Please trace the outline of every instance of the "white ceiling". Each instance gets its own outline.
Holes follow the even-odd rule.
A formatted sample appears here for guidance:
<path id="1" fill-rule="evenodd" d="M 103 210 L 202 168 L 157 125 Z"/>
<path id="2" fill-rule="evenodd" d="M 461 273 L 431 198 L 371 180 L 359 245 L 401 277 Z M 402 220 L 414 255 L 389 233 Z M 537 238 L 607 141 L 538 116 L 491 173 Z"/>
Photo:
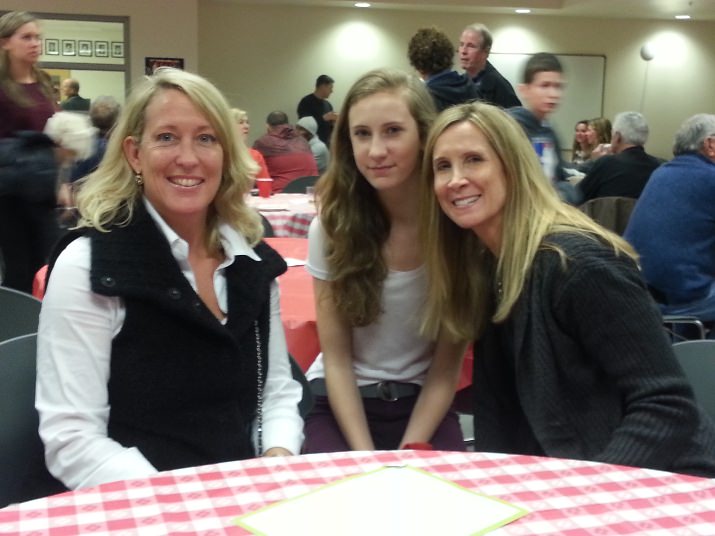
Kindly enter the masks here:
<path id="1" fill-rule="evenodd" d="M 675 15 L 688 14 L 696 21 L 715 21 L 715 0 L 388 0 L 369 0 L 375 9 L 395 9 L 469 13 L 470 12 L 505 14 L 513 14 L 515 8 L 531 8 L 532 14 L 543 15 L 582 17 L 651 19 L 672 20 Z M 259 4 L 336 7 L 353 8 L 354 1 L 342 0 L 227 0 L 240 4 Z"/>

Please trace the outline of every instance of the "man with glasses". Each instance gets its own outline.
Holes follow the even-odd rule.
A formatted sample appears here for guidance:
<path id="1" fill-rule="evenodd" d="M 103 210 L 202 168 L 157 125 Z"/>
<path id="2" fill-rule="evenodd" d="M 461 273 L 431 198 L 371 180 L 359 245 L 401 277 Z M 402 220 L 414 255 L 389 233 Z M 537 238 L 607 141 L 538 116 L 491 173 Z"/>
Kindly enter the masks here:
<path id="1" fill-rule="evenodd" d="M 477 88 L 480 100 L 506 108 L 521 106 L 521 102 L 516 95 L 512 86 L 497 70 L 488 60 L 493 38 L 487 27 L 482 24 L 476 23 L 466 27 L 460 35 L 458 53 L 461 66 L 465 69 L 465 76 L 471 79 Z"/>

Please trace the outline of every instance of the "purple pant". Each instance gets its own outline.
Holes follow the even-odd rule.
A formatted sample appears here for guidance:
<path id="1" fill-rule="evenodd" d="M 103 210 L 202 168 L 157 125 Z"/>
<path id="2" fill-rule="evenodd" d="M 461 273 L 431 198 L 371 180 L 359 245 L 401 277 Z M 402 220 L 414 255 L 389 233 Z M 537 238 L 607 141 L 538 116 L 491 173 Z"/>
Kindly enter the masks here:
<path id="1" fill-rule="evenodd" d="M 363 398 L 363 404 L 373 442 L 377 450 L 393 450 L 398 449 L 418 396 L 402 398 L 393 402 L 385 401 L 375 398 Z M 347 443 L 331 410 L 327 397 L 316 395 L 314 407 L 305 422 L 305 441 L 302 453 L 338 452 L 351 450 Z M 435 450 L 466 451 L 458 417 L 455 412 L 450 410 L 438 427 L 430 441 Z"/>

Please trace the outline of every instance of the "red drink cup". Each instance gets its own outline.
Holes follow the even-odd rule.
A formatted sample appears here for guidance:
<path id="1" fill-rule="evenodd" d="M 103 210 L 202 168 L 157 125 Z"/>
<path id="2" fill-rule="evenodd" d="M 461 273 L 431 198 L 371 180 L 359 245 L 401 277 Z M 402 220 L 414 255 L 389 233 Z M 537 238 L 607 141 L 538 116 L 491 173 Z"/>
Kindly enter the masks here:
<path id="1" fill-rule="evenodd" d="M 265 198 L 269 198 L 271 194 L 272 189 L 272 185 L 273 179 L 271 178 L 257 178 L 256 183 L 257 189 L 258 187 L 259 196 Z"/>

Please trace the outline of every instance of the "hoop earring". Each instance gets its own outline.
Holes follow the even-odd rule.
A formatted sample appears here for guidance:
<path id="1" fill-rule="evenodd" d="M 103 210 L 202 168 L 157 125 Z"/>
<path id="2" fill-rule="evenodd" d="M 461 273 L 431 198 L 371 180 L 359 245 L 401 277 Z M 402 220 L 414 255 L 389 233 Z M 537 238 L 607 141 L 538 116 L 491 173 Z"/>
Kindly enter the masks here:
<path id="1" fill-rule="evenodd" d="M 144 184 L 144 180 L 142 175 L 141 172 L 137 172 L 134 177 L 136 185 L 140 188 L 142 188 Z"/>

